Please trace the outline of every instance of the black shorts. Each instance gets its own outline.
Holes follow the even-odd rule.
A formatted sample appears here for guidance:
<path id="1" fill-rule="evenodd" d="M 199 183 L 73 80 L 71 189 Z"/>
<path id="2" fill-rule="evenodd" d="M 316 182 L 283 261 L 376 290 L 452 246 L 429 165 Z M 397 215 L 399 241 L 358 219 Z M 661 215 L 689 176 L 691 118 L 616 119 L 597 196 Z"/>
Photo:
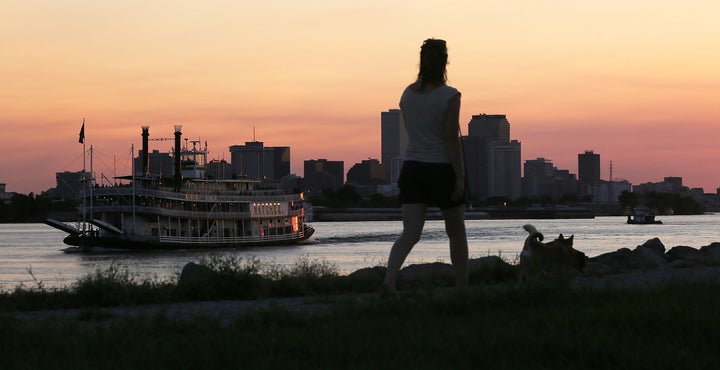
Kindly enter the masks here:
<path id="1" fill-rule="evenodd" d="M 442 209 L 448 209 L 464 203 L 464 197 L 460 197 L 452 201 L 451 196 L 455 188 L 456 178 L 452 165 L 448 163 L 429 163 L 408 160 L 403 162 L 398 181 L 399 193 L 399 200 L 401 204 L 412 203 L 422 203 L 431 206 L 436 206 Z"/>

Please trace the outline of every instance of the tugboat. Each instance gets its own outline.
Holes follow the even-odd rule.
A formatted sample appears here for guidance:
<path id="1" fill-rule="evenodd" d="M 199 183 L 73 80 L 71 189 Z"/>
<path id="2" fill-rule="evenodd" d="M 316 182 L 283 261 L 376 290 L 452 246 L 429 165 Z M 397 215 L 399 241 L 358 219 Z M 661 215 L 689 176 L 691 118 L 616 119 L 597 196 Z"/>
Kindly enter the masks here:
<path id="1" fill-rule="evenodd" d="M 643 208 L 635 208 L 632 212 L 627 213 L 627 224 L 662 224 L 662 221 L 655 219 L 656 211 Z"/>
<path id="2" fill-rule="evenodd" d="M 93 186 L 92 178 L 83 184 L 83 201 L 79 209 L 83 217 L 82 226 L 74 227 L 54 219 L 46 219 L 46 224 L 67 232 L 64 242 L 81 250 L 99 247 L 116 249 L 145 250 L 221 248 L 234 248 L 252 246 L 293 244 L 306 240 L 313 235 L 314 229 L 305 222 L 304 196 L 300 192 L 290 194 L 259 181 L 245 179 L 227 180 L 213 180 L 205 178 L 205 165 L 207 161 L 207 143 L 204 148 L 198 146 L 199 141 L 192 141 L 192 147 L 181 147 L 181 125 L 175 125 L 174 174 L 172 180 L 149 173 L 148 141 L 149 127 L 142 127 L 143 149 L 141 154 L 142 170 L 121 178 L 132 181 L 130 185 L 118 185 L 106 187 Z"/>

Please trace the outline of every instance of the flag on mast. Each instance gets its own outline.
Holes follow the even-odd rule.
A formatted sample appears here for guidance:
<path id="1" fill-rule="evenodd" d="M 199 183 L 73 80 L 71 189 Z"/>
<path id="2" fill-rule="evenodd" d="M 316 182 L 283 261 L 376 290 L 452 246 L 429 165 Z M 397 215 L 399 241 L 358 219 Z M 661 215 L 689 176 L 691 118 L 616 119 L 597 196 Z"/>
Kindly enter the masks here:
<path id="1" fill-rule="evenodd" d="M 84 143 L 85 136 L 84 129 L 85 120 L 83 117 L 83 121 L 81 129 L 79 135 L 79 143 Z"/>

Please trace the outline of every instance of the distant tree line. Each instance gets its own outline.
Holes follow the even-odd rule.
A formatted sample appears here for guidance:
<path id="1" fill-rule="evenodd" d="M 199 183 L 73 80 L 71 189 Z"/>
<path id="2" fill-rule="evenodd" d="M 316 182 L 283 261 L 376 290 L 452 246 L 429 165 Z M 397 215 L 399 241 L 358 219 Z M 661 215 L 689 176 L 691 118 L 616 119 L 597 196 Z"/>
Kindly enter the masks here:
<path id="1" fill-rule="evenodd" d="M 29 195 L 21 194 L 14 194 L 7 203 L 0 201 L 0 222 L 5 223 L 18 223 L 41 222 L 49 216 L 53 212 L 64 212 L 76 210 L 77 204 L 73 202 L 58 201 L 45 194 L 37 195 L 31 192 Z"/>
<path id="2" fill-rule="evenodd" d="M 644 207 L 650 209 L 656 210 L 661 214 L 671 214 L 684 215 L 701 214 L 705 212 L 704 206 L 692 198 L 678 193 L 661 193 L 657 192 L 639 193 L 624 191 L 619 195 L 618 200 L 624 209 L 633 210 L 638 207 Z"/>
<path id="3" fill-rule="evenodd" d="M 21 194 L 14 194 L 8 203 L 0 202 L 0 223 L 18 223 L 41 222 L 50 215 L 57 212 L 74 212 L 77 208 L 76 202 L 71 202 L 55 200 L 45 194 L 38 195 L 31 193 L 27 195 Z M 623 208 L 632 210 L 637 207 L 644 207 L 657 210 L 660 214 L 667 214 L 671 213 L 679 215 L 701 214 L 705 211 L 703 206 L 692 198 L 676 193 L 639 193 L 624 191 L 619 195 L 618 200 Z M 380 194 L 374 194 L 368 197 L 361 196 L 355 187 L 347 184 L 335 191 L 326 188 L 319 194 L 309 196 L 308 200 L 315 206 L 324 206 L 334 208 L 395 208 L 400 206 L 397 196 L 387 196 Z M 568 196 L 556 201 L 549 199 L 536 199 L 520 198 L 513 200 L 501 197 L 488 198 L 482 202 L 472 202 L 476 208 L 497 206 L 504 207 L 523 207 L 535 204 L 546 205 L 557 204 L 570 205 L 586 201 L 573 196 Z"/>
<path id="4" fill-rule="evenodd" d="M 660 214 L 671 214 L 684 215 L 701 214 L 705 212 L 704 206 L 692 198 L 678 193 L 660 193 L 656 192 L 642 193 L 623 191 L 617 198 L 623 209 L 633 209 L 639 206 L 657 210 Z M 392 196 L 385 196 L 381 194 L 375 194 L 369 197 L 362 197 L 354 187 L 346 184 L 336 191 L 328 189 L 323 190 L 321 194 L 311 195 L 308 199 L 315 206 L 324 206 L 334 208 L 349 208 L 353 207 L 378 208 L 388 208 L 399 207 L 398 197 Z M 473 206 L 477 208 L 488 207 L 510 207 L 521 208 L 536 205 L 546 206 L 555 205 L 565 205 L 569 206 L 587 203 L 593 201 L 588 197 L 579 197 L 574 194 L 569 194 L 555 201 L 549 197 L 543 198 L 532 198 L 523 197 L 516 199 L 511 199 L 503 197 L 494 197 L 479 201 L 473 201 Z"/>
<path id="5" fill-rule="evenodd" d="M 333 208 L 395 208 L 399 207 L 399 203 L 397 197 L 393 196 L 387 196 L 377 193 L 369 197 L 362 197 L 356 188 L 351 185 L 345 184 L 337 190 L 325 189 L 319 194 L 309 196 L 308 199 L 314 206 L 323 206 Z"/>

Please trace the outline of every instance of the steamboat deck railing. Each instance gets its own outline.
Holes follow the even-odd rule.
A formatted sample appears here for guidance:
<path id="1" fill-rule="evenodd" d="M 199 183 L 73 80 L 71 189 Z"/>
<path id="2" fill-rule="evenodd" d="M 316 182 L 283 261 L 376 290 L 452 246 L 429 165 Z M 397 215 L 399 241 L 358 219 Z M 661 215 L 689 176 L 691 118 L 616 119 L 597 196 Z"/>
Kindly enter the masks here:
<path id="1" fill-rule="evenodd" d="M 304 230 L 302 231 L 279 235 L 251 236 L 173 236 L 159 236 L 160 243 L 177 244 L 209 244 L 213 245 L 230 244 L 246 244 L 261 243 L 284 242 L 296 240 L 300 240 L 304 238 Z"/>

